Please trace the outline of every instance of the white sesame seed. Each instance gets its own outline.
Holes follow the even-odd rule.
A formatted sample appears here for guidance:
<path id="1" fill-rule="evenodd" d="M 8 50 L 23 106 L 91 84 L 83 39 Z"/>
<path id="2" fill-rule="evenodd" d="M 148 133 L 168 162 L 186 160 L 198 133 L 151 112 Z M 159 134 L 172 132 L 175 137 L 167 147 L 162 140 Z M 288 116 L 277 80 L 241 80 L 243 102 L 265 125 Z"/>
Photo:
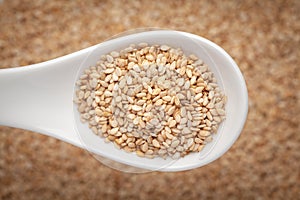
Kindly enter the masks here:
<path id="1" fill-rule="evenodd" d="M 114 142 L 117 148 L 130 152 L 135 151 L 138 156 L 150 158 L 157 156 L 164 158 L 171 156 L 174 160 L 186 155 L 191 151 L 201 151 L 207 142 L 212 140 L 211 134 L 217 132 L 218 125 L 225 117 L 225 108 L 226 98 L 219 87 L 213 74 L 205 63 L 194 55 L 185 56 L 182 50 L 172 48 L 166 45 L 155 45 L 149 46 L 145 42 L 138 45 L 133 45 L 121 51 L 112 51 L 107 55 L 103 55 L 97 65 L 85 70 L 76 83 L 78 87 L 74 101 L 78 106 L 81 121 L 89 123 L 92 133 L 104 137 L 107 142 Z"/>

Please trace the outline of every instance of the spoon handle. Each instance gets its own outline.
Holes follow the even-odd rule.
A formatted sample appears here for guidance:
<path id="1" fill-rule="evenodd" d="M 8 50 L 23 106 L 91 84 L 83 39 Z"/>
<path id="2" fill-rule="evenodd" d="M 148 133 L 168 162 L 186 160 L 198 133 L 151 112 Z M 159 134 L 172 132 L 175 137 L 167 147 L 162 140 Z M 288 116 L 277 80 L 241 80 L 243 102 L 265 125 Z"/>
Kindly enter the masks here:
<path id="1" fill-rule="evenodd" d="M 24 67 L 5 69 L 0 70 L 0 125 L 8 126 L 25 129 L 51 136 L 73 144 L 77 146 L 81 146 L 77 133 L 75 129 L 73 110 L 73 91 L 77 72 L 82 61 L 86 56 L 87 51 L 81 51 L 69 55 L 45 62 Z"/>

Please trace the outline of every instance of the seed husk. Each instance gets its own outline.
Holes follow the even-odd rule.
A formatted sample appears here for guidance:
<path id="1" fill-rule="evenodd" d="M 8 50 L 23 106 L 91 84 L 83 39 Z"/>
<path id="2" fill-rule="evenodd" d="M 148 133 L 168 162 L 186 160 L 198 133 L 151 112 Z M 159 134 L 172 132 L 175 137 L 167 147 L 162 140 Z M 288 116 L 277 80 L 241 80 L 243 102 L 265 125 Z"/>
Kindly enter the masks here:
<path id="1" fill-rule="evenodd" d="M 140 106 L 134 105 L 130 108 L 132 108 L 132 110 L 137 111 L 141 111 L 142 109 L 142 107 Z"/>
<path id="2" fill-rule="evenodd" d="M 205 136 L 206 137 L 210 135 L 210 132 L 208 131 L 203 130 L 198 133 L 202 136 Z"/>
<path id="3" fill-rule="evenodd" d="M 148 143 L 146 141 L 142 146 L 141 144 L 141 149 L 143 152 L 147 152 L 148 148 Z"/>
<path id="4" fill-rule="evenodd" d="M 169 123 L 169 127 L 171 128 L 175 126 L 177 122 L 175 120 L 171 120 Z"/>
<path id="5" fill-rule="evenodd" d="M 159 148 L 160 146 L 159 142 L 155 139 L 153 140 L 152 141 L 153 146 Z"/>

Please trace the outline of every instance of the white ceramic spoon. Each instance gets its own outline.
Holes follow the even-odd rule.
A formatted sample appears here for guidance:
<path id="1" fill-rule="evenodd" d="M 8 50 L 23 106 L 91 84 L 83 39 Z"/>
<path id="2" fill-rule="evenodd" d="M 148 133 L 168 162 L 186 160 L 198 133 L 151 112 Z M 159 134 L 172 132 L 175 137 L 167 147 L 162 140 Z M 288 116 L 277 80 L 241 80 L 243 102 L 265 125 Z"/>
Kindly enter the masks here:
<path id="1" fill-rule="evenodd" d="M 29 130 L 51 136 L 85 149 L 106 158 L 131 166 L 149 170 L 168 171 L 180 171 L 199 167 L 208 164 L 221 156 L 231 147 L 238 137 L 245 123 L 248 109 L 248 96 L 245 82 L 238 67 L 230 56 L 220 47 L 204 38 L 189 33 L 166 30 L 160 30 L 133 34 L 111 40 L 59 58 L 45 62 L 24 67 L 5 69 L 0 70 L 0 125 L 15 127 Z M 76 106 L 73 102 L 76 81 L 84 69 L 95 64 L 102 54 L 108 53 L 114 50 L 120 50 L 137 43 L 146 42 L 150 44 L 165 44 L 175 47 L 180 47 L 186 54 L 193 53 L 203 60 L 214 73 L 220 86 L 225 93 L 228 99 L 226 106 L 226 119 L 221 125 L 212 142 L 205 146 L 202 152 L 190 154 L 177 160 L 157 158 L 151 159 L 138 157 L 135 153 L 126 153 L 125 151 L 116 149 L 112 143 L 105 143 L 103 139 L 93 134 L 87 125 L 80 122 Z"/>

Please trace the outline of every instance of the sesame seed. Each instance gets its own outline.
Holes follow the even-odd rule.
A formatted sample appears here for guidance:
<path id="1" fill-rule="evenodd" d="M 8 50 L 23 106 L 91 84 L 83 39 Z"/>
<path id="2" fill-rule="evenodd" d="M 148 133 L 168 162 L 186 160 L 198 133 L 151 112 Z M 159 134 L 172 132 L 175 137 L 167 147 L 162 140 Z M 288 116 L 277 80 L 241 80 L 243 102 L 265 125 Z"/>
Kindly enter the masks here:
<path id="1" fill-rule="evenodd" d="M 106 142 L 113 142 L 117 149 L 122 149 L 127 152 L 135 152 L 139 156 L 149 158 L 159 156 L 163 158 L 170 157 L 175 160 L 192 152 L 197 152 L 202 150 L 207 142 L 212 141 L 212 133 L 216 133 L 219 125 L 225 118 L 225 109 L 226 97 L 218 86 L 217 81 L 207 65 L 195 55 L 185 56 L 182 50 L 173 48 L 167 45 L 149 45 L 145 42 L 137 45 L 133 44 L 120 51 L 113 51 L 106 55 L 101 56 L 101 60 L 96 65 L 86 69 L 76 82 L 77 89 L 74 103 L 78 104 L 78 110 L 80 114 L 80 118 L 83 123 L 89 123 L 92 132 L 100 137 L 104 137 Z"/>

